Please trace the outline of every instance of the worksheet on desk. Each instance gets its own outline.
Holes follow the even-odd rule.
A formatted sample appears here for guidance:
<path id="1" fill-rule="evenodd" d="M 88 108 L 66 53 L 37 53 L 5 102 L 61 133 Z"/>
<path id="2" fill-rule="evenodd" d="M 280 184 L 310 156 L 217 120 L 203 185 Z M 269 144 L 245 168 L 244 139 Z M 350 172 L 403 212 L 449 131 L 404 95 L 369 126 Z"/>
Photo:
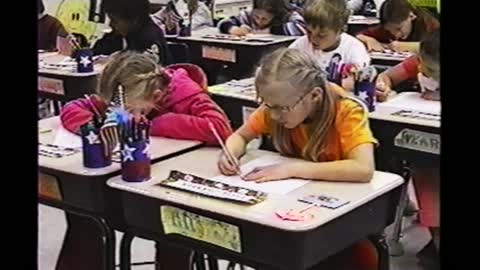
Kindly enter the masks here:
<path id="1" fill-rule="evenodd" d="M 74 148 L 78 148 L 82 147 L 82 144 L 81 137 L 75 134 L 70 132 L 61 126 L 57 131 L 53 144 L 56 145 L 64 147 Z"/>
<path id="2" fill-rule="evenodd" d="M 441 103 L 438 101 L 424 100 L 426 99 L 421 98 L 421 93 L 415 92 L 405 92 L 401 93 L 387 101 L 382 103 L 377 103 L 378 108 L 384 107 L 385 108 L 394 108 L 402 110 L 411 110 L 435 114 L 441 114 Z"/>
<path id="3" fill-rule="evenodd" d="M 294 179 L 290 179 L 266 182 L 262 183 L 256 183 L 253 181 L 246 181 L 241 179 L 240 176 L 227 176 L 222 175 L 212 178 L 212 180 L 228 184 L 242 187 L 259 191 L 265 192 L 269 194 L 273 194 L 284 195 L 310 182 L 309 180 Z M 244 175 L 250 172 L 254 169 L 258 167 L 276 164 L 291 161 L 291 159 L 279 156 L 265 156 L 251 161 L 241 166 L 241 171 Z"/>

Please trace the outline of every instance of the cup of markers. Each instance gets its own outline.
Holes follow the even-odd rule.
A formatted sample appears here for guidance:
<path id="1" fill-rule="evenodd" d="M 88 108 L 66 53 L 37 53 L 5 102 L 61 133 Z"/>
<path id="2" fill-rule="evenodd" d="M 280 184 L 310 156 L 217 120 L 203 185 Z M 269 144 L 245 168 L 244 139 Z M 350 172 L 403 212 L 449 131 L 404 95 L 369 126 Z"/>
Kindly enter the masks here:
<path id="1" fill-rule="evenodd" d="M 141 117 L 130 117 L 127 123 L 122 124 L 122 131 L 120 143 L 121 153 L 121 170 L 122 180 L 129 182 L 140 182 L 149 180 L 151 176 L 151 171 L 150 146 L 149 136 L 150 122 L 143 116 Z"/>
<path id="2" fill-rule="evenodd" d="M 81 48 L 77 50 L 76 51 L 75 59 L 77 63 L 77 72 L 82 73 L 87 73 L 92 72 L 94 71 L 93 50 L 89 48 Z"/>
<path id="3" fill-rule="evenodd" d="M 359 70 L 355 76 L 355 83 L 354 94 L 361 100 L 365 103 L 369 110 L 369 112 L 373 112 L 375 110 L 376 102 L 376 89 L 374 80 L 376 79 L 377 72 L 374 66 L 369 66 Z"/>
<path id="4" fill-rule="evenodd" d="M 85 167 L 90 168 L 101 168 L 105 167 L 110 166 L 112 162 L 111 157 L 111 152 L 104 150 L 106 149 L 103 142 L 100 139 L 99 134 L 100 128 L 95 125 L 93 121 L 91 121 L 84 125 L 80 127 L 81 133 L 82 144 L 83 154 L 83 163 Z"/>

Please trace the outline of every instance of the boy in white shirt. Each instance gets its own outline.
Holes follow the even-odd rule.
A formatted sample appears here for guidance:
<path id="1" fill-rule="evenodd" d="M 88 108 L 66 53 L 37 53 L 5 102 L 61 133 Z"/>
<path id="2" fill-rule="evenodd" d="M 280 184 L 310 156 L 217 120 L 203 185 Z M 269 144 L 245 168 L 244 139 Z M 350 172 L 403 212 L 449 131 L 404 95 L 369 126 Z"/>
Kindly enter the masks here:
<path id="1" fill-rule="evenodd" d="M 345 64 L 351 64 L 361 68 L 370 64 L 370 56 L 363 43 L 354 37 L 344 32 L 347 24 L 350 11 L 348 10 L 344 0 L 311 0 L 307 2 L 304 12 L 304 18 L 306 23 L 307 35 L 300 38 L 290 45 L 290 48 L 298 49 L 306 52 L 318 61 L 322 69 L 326 70 L 332 57 L 336 54 L 340 55 L 340 63 Z"/>

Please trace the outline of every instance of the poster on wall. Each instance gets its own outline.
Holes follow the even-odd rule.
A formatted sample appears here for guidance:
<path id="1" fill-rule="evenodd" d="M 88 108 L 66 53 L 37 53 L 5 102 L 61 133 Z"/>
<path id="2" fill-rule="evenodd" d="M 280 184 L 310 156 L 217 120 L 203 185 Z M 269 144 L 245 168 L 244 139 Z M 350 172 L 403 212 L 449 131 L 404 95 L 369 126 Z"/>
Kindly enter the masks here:
<path id="1" fill-rule="evenodd" d="M 102 24 L 107 19 L 101 7 L 102 0 L 61 0 L 56 9 L 54 16 L 60 20 L 68 32 L 71 33 L 82 34 L 91 43 L 101 37 L 101 32 L 106 26 Z"/>

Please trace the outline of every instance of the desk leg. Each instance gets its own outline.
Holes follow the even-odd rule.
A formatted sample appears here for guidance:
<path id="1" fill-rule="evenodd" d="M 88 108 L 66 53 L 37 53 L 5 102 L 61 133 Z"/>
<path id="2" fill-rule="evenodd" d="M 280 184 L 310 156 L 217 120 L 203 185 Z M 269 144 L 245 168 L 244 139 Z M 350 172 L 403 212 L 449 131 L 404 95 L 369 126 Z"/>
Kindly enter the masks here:
<path id="1" fill-rule="evenodd" d="M 120 248 L 120 270 L 130 270 L 131 268 L 131 245 L 134 238 L 134 236 L 133 235 L 126 232 L 123 236 L 121 241 Z"/>
<path id="2" fill-rule="evenodd" d="M 393 235 L 389 241 L 388 246 L 389 244 L 390 254 L 393 256 L 400 256 L 404 254 L 403 246 L 400 242 L 402 227 L 402 222 L 404 214 L 404 211 L 408 202 L 408 183 L 411 177 L 411 172 L 408 164 L 406 161 L 402 161 L 402 176 L 405 181 L 402 186 L 399 204 L 396 212 L 393 230 Z"/>
<path id="3" fill-rule="evenodd" d="M 105 219 L 101 218 L 97 219 L 95 219 L 97 223 L 101 229 L 103 234 L 102 238 L 103 242 L 104 264 L 104 269 L 113 270 L 115 270 L 115 234 L 114 230 L 110 227 Z"/>
<path id="4" fill-rule="evenodd" d="M 378 254 L 378 270 L 389 270 L 390 264 L 389 252 L 389 248 L 386 242 L 385 235 L 381 234 L 379 235 L 370 236 L 369 239 L 372 242 L 376 249 Z"/>
<path id="5" fill-rule="evenodd" d="M 231 261 L 230 261 L 227 266 L 226 270 L 234 270 L 235 266 L 236 266 L 236 263 Z"/>
<path id="6" fill-rule="evenodd" d="M 114 231 L 109 225 L 107 221 L 103 218 L 89 215 L 75 211 L 67 210 L 67 231 L 59 258 L 56 267 L 57 270 L 69 270 L 84 269 L 95 270 L 99 269 L 110 270 L 115 270 L 115 236 Z M 100 228 L 102 243 L 99 245 L 98 236 L 98 228 Z M 90 220 L 94 221 L 94 223 L 88 221 Z"/>
<path id="7" fill-rule="evenodd" d="M 211 270 L 219 270 L 218 261 L 218 259 L 217 258 L 210 255 L 207 255 L 208 261 L 208 269 Z"/>
<path id="8" fill-rule="evenodd" d="M 205 263 L 205 255 L 202 253 L 195 252 L 194 258 L 196 267 L 196 270 L 206 270 Z"/>
<path id="9" fill-rule="evenodd" d="M 163 241 L 156 241 L 156 266 L 155 270 L 188 270 L 193 269 L 192 266 L 195 262 L 191 250 L 181 247 L 175 246 Z"/>

